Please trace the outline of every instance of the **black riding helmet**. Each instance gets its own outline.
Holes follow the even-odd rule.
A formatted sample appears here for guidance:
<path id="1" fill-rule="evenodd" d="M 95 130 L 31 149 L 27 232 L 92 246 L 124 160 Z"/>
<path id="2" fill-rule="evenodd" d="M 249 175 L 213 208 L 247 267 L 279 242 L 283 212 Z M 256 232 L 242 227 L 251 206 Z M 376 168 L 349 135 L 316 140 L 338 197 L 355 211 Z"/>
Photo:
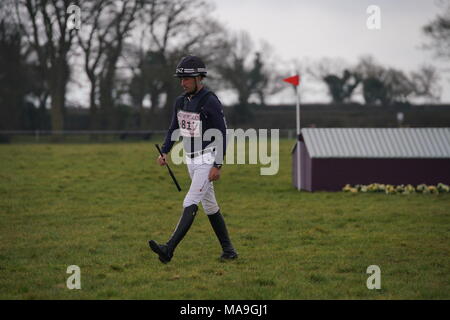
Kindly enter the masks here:
<path id="1" fill-rule="evenodd" d="M 176 73 L 173 75 L 176 77 L 192 77 L 201 76 L 206 77 L 207 71 L 206 67 L 203 61 L 198 57 L 191 55 L 189 55 L 182 58 L 178 64 L 176 68 Z"/>

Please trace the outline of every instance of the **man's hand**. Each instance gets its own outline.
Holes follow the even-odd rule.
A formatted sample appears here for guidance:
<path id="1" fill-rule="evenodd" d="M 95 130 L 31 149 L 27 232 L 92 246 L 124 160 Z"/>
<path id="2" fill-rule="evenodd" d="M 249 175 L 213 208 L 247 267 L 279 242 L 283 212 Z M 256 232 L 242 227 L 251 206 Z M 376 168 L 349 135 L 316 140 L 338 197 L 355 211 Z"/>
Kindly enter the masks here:
<path id="1" fill-rule="evenodd" d="M 167 164 L 166 158 L 167 154 L 163 153 L 163 157 L 160 155 L 157 159 L 157 163 L 161 166 L 163 166 Z"/>
<path id="2" fill-rule="evenodd" d="M 219 180 L 221 172 L 219 171 L 221 170 L 215 167 L 212 167 L 209 173 L 208 179 L 210 180 L 208 181 L 214 181 Z"/>

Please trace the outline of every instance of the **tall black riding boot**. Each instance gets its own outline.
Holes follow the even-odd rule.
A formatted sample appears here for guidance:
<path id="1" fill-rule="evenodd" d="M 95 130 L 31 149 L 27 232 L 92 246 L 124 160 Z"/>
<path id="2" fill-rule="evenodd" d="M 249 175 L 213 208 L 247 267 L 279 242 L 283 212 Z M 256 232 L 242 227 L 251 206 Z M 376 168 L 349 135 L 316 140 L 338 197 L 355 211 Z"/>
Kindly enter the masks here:
<path id="1" fill-rule="evenodd" d="M 152 240 L 149 241 L 149 245 L 152 250 L 159 255 L 159 260 L 164 263 L 168 263 L 172 259 L 175 248 L 184 237 L 190 228 L 193 222 L 198 209 L 198 206 L 194 204 L 188 207 L 184 208 L 182 215 L 176 227 L 174 232 L 166 244 L 160 246 L 156 241 Z"/>
<path id="2" fill-rule="evenodd" d="M 219 211 L 212 215 L 208 215 L 211 225 L 222 247 L 223 252 L 220 258 L 223 259 L 234 259 L 238 257 L 238 255 L 233 246 L 230 240 L 225 222 L 223 217 Z"/>

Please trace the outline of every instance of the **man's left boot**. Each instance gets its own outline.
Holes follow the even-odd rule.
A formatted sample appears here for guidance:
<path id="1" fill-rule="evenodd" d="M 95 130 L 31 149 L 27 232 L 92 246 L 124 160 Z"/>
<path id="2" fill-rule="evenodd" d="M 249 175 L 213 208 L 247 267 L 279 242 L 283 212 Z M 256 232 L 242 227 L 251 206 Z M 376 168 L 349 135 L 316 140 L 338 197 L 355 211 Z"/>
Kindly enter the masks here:
<path id="1" fill-rule="evenodd" d="M 223 217 L 219 211 L 212 215 L 208 215 L 209 220 L 214 231 L 221 245 L 223 252 L 220 258 L 226 260 L 237 259 L 238 255 L 233 246 L 229 237 L 226 225 Z"/>

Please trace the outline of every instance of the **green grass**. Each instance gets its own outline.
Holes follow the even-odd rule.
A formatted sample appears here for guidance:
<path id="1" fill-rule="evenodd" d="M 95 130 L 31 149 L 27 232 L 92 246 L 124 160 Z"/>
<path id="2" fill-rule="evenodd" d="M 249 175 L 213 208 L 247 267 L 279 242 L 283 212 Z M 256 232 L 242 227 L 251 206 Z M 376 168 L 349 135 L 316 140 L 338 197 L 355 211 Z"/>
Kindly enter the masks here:
<path id="1" fill-rule="evenodd" d="M 240 255 L 237 261 L 222 262 L 218 259 L 221 249 L 207 219 L 201 209 L 188 235 L 180 244 L 171 263 L 163 266 L 147 246 L 148 239 L 167 240 L 179 219 L 183 197 L 189 185 L 186 166 L 172 166 L 184 192 L 177 192 L 166 170 L 155 164 L 156 152 L 152 143 L 104 144 L 31 144 L 0 145 L 0 299 L 450 299 L 450 195 L 401 195 L 298 192 L 291 187 L 289 151 L 293 142 L 285 140 L 280 144 L 280 172 L 274 176 L 259 176 L 260 165 L 225 165 L 221 180 L 215 184 L 217 198 L 228 225 L 232 240 Z M 66 289 L 67 268 L 70 264 L 81 267 L 81 290 Z M 378 265 L 381 269 L 381 290 L 367 290 L 368 265 Z"/>

